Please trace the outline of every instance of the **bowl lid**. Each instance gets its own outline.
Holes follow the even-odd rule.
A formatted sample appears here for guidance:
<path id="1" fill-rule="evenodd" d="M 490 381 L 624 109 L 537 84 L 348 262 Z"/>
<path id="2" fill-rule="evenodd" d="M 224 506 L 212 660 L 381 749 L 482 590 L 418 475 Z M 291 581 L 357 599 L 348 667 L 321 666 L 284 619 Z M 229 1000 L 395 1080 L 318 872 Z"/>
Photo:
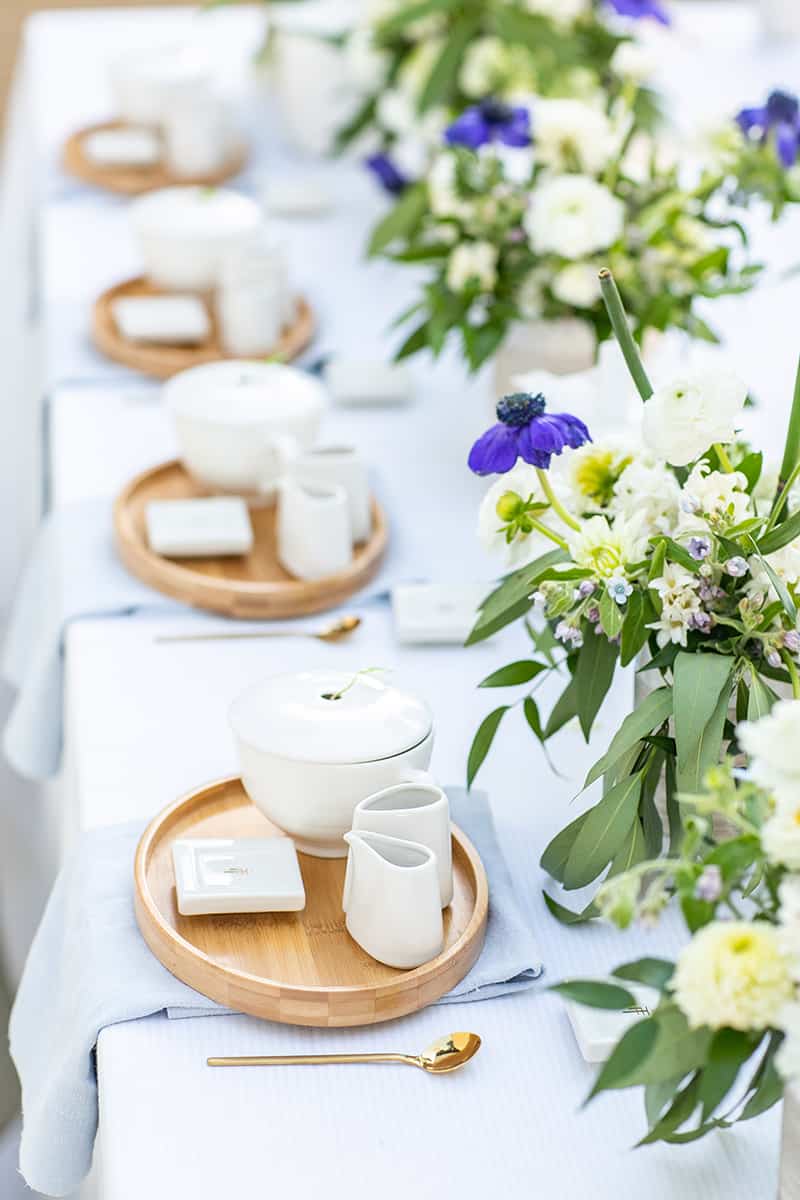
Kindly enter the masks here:
<path id="1" fill-rule="evenodd" d="M 242 741 L 259 750 L 292 760 L 332 764 L 344 764 L 374 761 L 403 753 L 422 742 L 432 730 L 432 715 L 426 704 L 418 697 L 388 684 L 375 673 L 332 671 L 303 672 L 272 677 L 249 689 L 234 701 L 229 714 L 234 732 Z"/>
<path id="2" fill-rule="evenodd" d="M 202 421 L 229 425 L 292 426 L 295 422 L 321 418 L 327 399 L 324 387 L 314 376 L 295 368 L 281 364 L 250 361 L 230 360 L 200 365 L 178 373 L 165 383 L 163 393 L 166 405 L 175 414 Z"/>

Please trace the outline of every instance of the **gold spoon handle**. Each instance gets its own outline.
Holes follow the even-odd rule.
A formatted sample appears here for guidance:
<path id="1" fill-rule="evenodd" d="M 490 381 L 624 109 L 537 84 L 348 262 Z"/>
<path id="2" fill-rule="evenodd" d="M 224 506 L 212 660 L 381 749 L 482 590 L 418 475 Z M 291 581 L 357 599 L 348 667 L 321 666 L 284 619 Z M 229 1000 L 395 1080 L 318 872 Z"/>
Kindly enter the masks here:
<path id="1" fill-rule="evenodd" d="M 213 1057 L 207 1059 L 207 1064 L 212 1067 L 243 1066 L 310 1065 L 364 1063 L 376 1063 L 399 1062 L 415 1066 L 421 1065 L 415 1057 L 402 1053 L 368 1053 L 321 1055 Z"/>

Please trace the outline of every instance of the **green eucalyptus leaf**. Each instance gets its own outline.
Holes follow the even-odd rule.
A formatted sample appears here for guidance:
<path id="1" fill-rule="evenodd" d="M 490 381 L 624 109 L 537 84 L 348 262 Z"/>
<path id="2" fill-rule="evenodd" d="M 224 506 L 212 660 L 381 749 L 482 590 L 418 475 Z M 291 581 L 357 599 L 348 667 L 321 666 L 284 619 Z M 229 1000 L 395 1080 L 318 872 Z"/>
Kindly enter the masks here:
<path id="1" fill-rule="evenodd" d="M 550 876 L 559 882 L 563 882 L 563 874 L 566 863 L 575 841 L 588 816 L 588 812 L 584 812 L 567 825 L 549 842 L 540 858 L 540 865 Z"/>
<path id="2" fill-rule="evenodd" d="M 649 1145 L 664 1139 L 678 1130 L 683 1124 L 689 1120 L 697 1107 L 699 1100 L 700 1078 L 699 1073 L 695 1073 L 686 1085 L 677 1094 L 667 1110 L 655 1125 L 649 1131 L 647 1135 L 638 1142 L 637 1146 Z"/>
<path id="3" fill-rule="evenodd" d="M 681 651 L 675 660 L 673 694 L 678 780 L 678 790 L 697 795 L 702 789 L 702 781 L 706 770 L 718 760 L 729 697 L 729 688 L 733 664 L 729 658 L 719 655 L 692 653 Z"/>
<path id="4" fill-rule="evenodd" d="M 759 1040 L 751 1034 L 727 1028 L 715 1032 L 709 1048 L 708 1061 L 702 1072 L 699 1094 L 699 1099 L 702 1106 L 701 1121 L 705 1122 L 728 1094 L 736 1080 L 742 1067 L 752 1055 Z"/>
<path id="5" fill-rule="evenodd" d="M 760 452 L 749 452 L 738 465 L 736 469 L 744 474 L 748 482 L 747 492 L 752 493 L 760 478 L 763 466 L 763 454 Z"/>
<path id="6" fill-rule="evenodd" d="M 641 771 L 621 781 L 609 790 L 599 803 L 589 810 L 586 820 L 579 831 L 565 865 L 563 884 L 568 891 L 586 886 L 596 878 L 620 850 L 637 816 L 643 773 Z"/>
<path id="7" fill-rule="evenodd" d="M 492 635 L 511 622 L 529 611 L 533 602 L 530 598 L 543 574 L 556 563 L 565 561 L 567 553 L 558 547 L 507 576 L 501 582 L 487 597 L 482 604 L 477 621 L 465 644 L 472 645 Z"/>
<path id="8" fill-rule="evenodd" d="M 407 237 L 418 224 L 427 210 L 428 202 L 427 188 L 423 183 L 417 183 L 406 188 L 392 209 L 378 224 L 373 231 L 368 246 L 368 255 L 372 257 L 382 253 L 395 241 Z"/>
<path id="9" fill-rule="evenodd" d="M 577 712 L 584 737 L 588 741 L 594 721 L 612 682 L 618 654 L 618 647 L 603 636 L 595 633 L 594 628 L 587 625 L 583 645 L 580 649 L 575 677 L 577 700 Z"/>
<path id="10" fill-rule="evenodd" d="M 751 672 L 751 680 L 748 688 L 747 713 L 747 720 L 756 721 L 767 715 L 778 698 L 776 694 L 761 678 L 754 668 Z"/>
<path id="11" fill-rule="evenodd" d="M 480 29 L 480 18 L 466 20 L 452 28 L 440 54 L 436 61 L 420 94 L 417 103 L 418 112 L 422 114 L 434 107 L 448 103 L 457 80 L 466 50 Z"/>
<path id="12" fill-rule="evenodd" d="M 653 1019 L 649 1018 L 634 1025 L 624 1034 L 601 1069 L 587 1100 L 591 1099 L 601 1091 L 631 1086 L 631 1082 L 637 1082 L 636 1073 L 640 1071 L 654 1050 L 658 1041 L 659 1027 Z"/>
<path id="13" fill-rule="evenodd" d="M 585 923 L 597 917 L 598 913 L 594 903 L 590 902 L 583 910 L 576 912 L 561 904 L 545 892 L 543 892 L 544 901 L 551 915 L 564 925 L 569 926 Z"/>
<path id="14" fill-rule="evenodd" d="M 531 681 L 543 671 L 547 670 L 544 664 L 531 660 L 519 660 L 497 670 L 484 679 L 478 686 L 484 688 L 517 686 Z"/>
<path id="15" fill-rule="evenodd" d="M 471 787 L 472 783 L 488 753 L 503 717 L 508 710 L 508 706 L 503 706 L 494 710 L 484 719 L 475 735 L 469 752 L 467 770 L 467 788 Z"/>
<path id="16" fill-rule="evenodd" d="M 636 999 L 631 992 L 615 984 L 601 981 L 583 980 L 568 980 L 552 986 L 547 990 L 555 992 L 584 1006 L 606 1010 L 621 1011 L 627 1008 L 636 1007 Z"/>
<path id="17" fill-rule="evenodd" d="M 758 539 L 758 549 L 762 555 L 770 554 L 786 545 L 800 536 L 800 509 L 778 525 Z"/>
<path id="18" fill-rule="evenodd" d="M 539 741 L 543 744 L 546 739 L 537 704 L 531 696 L 527 696 L 523 703 L 523 712 L 527 723 Z"/>
<path id="19" fill-rule="evenodd" d="M 552 736 L 577 715 L 578 692 L 575 678 L 573 677 L 553 707 L 545 727 L 545 735 L 548 739 Z"/>
<path id="20" fill-rule="evenodd" d="M 766 1052 L 751 1084 L 752 1092 L 738 1119 L 742 1121 L 746 1121 L 758 1116 L 769 1109 L 783 1097 L 784 1082 L 775 1065 L 775 1054 L 783 1039 L 783 1034 L 772 1033 Z"/>
<path id="21" fill-rule="evenodd" d="M 666 990 L 674 974 L 675 964 L 667 960 L 645 957 L 616 968 L 612 973 L 615 977 L 648 986 L 662 992 Z"/>
<path id="22" fill-rule="evenodd" d="M 625 666 L 635 659 L 643 648 L 649 635 L 648 624 L 655 620 L 656 615 L 648 592 L 635 589 L 628 599 L 622 630 L 620 661 L 621 665 Z"/>
<path id="23" fill-rule="evenodd" d="M 600 623 L 607 638 L 615 638 L 621 633 L 624 620 L 624 611 L 611 596 L 608 591 L 604 590 L 599 601 Z"/>
<path id="24" fill-rule="evenodd" d="M 652 691 L 641 704 L 628 715 L 612 740 L 608 750 L 593 766 L 586 777 L 584 788 L 602 776 L 645 735 L 659 728 L 672 714 L 672 689 L 665 686 Z"/>

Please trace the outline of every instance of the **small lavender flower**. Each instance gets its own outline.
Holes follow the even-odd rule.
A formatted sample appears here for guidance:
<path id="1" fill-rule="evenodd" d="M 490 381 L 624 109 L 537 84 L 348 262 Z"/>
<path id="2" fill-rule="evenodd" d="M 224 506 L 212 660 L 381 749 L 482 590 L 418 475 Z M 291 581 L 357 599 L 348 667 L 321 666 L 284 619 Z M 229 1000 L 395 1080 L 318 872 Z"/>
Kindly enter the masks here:
<path id="1" fill-rule="evenodd" d="M 586 611 L 586 617 L 589 622 L 596 625 L 600 619 L 600 611 L 598 605 L 593 605 Z"/>
<path id="2" fill-rule="evenodd" d="M 366 158 L 365 165 L 373 174 L 386 192 L 392 195 L 399 195 L 408 187 L 410 180 L 396 166 L 386 153 L 376 153 Z"/>
<path id="3" fill-rule="evenodd" d="M 594 593 L 596 589 L 595 583 L 591 580 L 586 579 L 580 582 L 577 588 L 578 597 L 581 599 L 586 599 Z"/>
<path id="4" fill-rule="evenodd" d="M 683 512 L 689 515 L 693 515 L 699 512 L 701 507 L 700 502 L 696 497 L 689 493 L 683 493 L 680 502 L 680 507 Z"/>
<path id="5" fill-rule="evenodd" d="M 520 458 L 537 468 L 549 469 L 552 456 L 561 454 L 565 447 L 576 448 L 592 440 L 588 430 L 580 419 L 568 413 L 550 414 L 545 412 L 546 403 L 543 394 L 517 393 L 501 398 L 496 407 L 498 422 L 483 434 L 474 444 L 470 452 L 468 462 L 469 468 L 478 475 L 509 472 Z"/>
<path id="6" fill-rule="evenodd" d="M 723 883 L 721 869 L 717 864 L 709 864 L 704 869 L 696 883 L 694 895 L 696 899 L 712 903 L 717 902 L 721 896 Z"/>
<path id="7" fill-rule="evenodd" d="M 740 578 L 744 576 L 748 573 L 749 569 L 747 562 L 742 556 L 734 556 L 726 562 L 724 568 L 727 574 L 735 578 Z"/>
<path id="8" fill-rule="evenodd" d="M 633 590 L 633 586 L 629 583 L 625 577 L 621 575 L 614 575 L 607 580 L 606 587 L 608 593 L 619 606 L 625 605 Z"/>
<path id="9" fill-rule="evenodd" d="M 711 543 L 709 538 L 705 537 L 692 537 L 689 542 L 688 551 L 692 558 L 699 561 L 706 559 L 711 552 Z"/>
<path id="10" fill-rule="evenodd" d="M 783 638 L 783 646 L 792 654 L 797 654 L 800 650 L 800 633 L 795 630 L 791 630 L 784 633 Z"/>
<path id="11" fill-rule="evenodd" d="M 703 611 L 691 613 L 687 622 L 688 627 L 704 634 L 710 633 L 714 623 L 711 614 Z"/>
<path id="12" fill-rule="evenodd" d="M 514 107 L 492 98 L 488 98 L 469 108 L 445 130 L 444 137 L 447 144 L 460 145 L 476 151 L 482 146 L 496 141 L 511 147 L 526 147 L 531 143 L 530 114 L 524 106 Z"/>
<path id="13" fill-rule="evenodd" d="M 782 665 L 782 660 L 779 652 L 776 649 L 772 648 L 766 652 L 765 659 L 769 666 L 775 669 L 779 669 Z"/>
<path id="14" fill-rule="evenodd" d="M 555 637 L 559 640 L 575 649 L 579 649 L 583 644 L 583 637 L 581 631 L 576 627 L 567 622 L 562 620 L 557 625 L 555 629 Z"/>

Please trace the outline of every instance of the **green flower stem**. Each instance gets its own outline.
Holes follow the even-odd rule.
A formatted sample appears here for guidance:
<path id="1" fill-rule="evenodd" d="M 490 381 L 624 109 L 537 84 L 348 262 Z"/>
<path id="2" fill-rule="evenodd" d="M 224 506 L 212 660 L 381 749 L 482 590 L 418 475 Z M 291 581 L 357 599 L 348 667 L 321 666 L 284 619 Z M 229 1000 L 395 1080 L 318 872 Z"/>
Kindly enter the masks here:
<path id="1" fill-rule="evenodd" d="M 776 502 L 780 497 L 782 492 L 786 489 L 789 478 L 800 460 L 800 362 L 799 360 L 795 383 L 792 407 L 787 432 L 776 497 Z"/>
<path id="2" fill-rule="evenodd" d="M 566 551 L 568 548 L 566 541 L 543 523 L 535 518 L 529 517 L 532 528 L 554 542 L 562 549 Z"/>
<path id="3" fill-rule="evenodd" d="M 797 666 L 788 651 L 782 650 L 781 656 L 785 664 L 791 680 L 793 696 L 794 699 L 800 699 L 800 676 L 798 676 Z"/>
<path id="4" fill-rule="evenodd" d="M 775 525 L 788 499 L 792 487 L 800 474 L 800 461 L 798 461 L 786 480 L 785 484 L 778 491 L 768 520 L 765 529 L 765 533 L 770 531 Z"/>
<path id="5" fill-rule="evenodd" d="M 627 366 L 642 400 L 646 402 L 653 395 L 653 389 L 646 372 L 637 346 L 630 329 L 621 298 L 612 274 L 608 268 L 603 268 L 599 274 L 602 295 L 614 333 L 619 344 Z"/>
<path id="6" fill-rule="evenodd" d="M 732 473 L 734 469 L 733 465 L 724 447 L 719 443 L 714 443 L 713 448 L 717 455 L 720 464 L 724 472 L 728 473 Z"/>
<path id="7" fill-rule="evenodd" d="M 580 525 L 566 510 L 555 495 L 549 480 L 545 471 L 540 468 L 536 468 L 538 477 L 543 491 L 553 510 L 569 528 L 575 531 L 580 531 Z"/>

